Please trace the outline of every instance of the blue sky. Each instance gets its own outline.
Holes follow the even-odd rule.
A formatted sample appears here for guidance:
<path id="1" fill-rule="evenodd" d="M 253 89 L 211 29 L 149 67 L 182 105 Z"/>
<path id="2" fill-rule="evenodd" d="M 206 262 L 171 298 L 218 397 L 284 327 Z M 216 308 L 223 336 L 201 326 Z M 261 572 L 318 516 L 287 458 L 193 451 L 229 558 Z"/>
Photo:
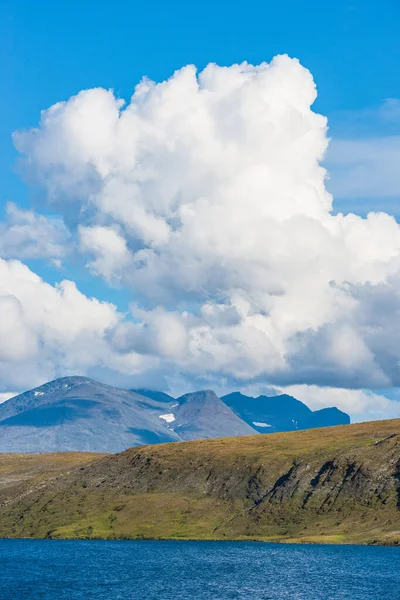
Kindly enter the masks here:
<path id="1" fill-rule="evenodd" d="M 314 109 L 329 117 L 330 137 L 353 138 L 399 133 L 399 123 L 386 125 L 375 114 L 386 98 L 400 98 L 400 79 L 398 75 L 400 48 L 398 37 L 400 6 L 396 0 L 323 2 L 314 0 L 303 3 L 292 0 L 285 2 L 202 2 L 200 6 L 184 2 L 119 3 L 118 7 L 106 1 L 71 1 L 64 5 L 48 0 L 36 2 L 3 0 L 0 6 L 0 75 L 4 91 L 0 98 L 0 177 L 2 184 L 0 199 L 3 205 L 10 200 L 27 207 L 40 201 L 22 181 L 16 170 L 17 155 L 11 137 L 13 131 L 36 125 L 42 110 L 61 100 L 65 100 L 82 89 L 101 86 L 114 89 L 120 97 L 129 98 L 135 85 L 145 74 L 156 81 L 162 81 L 183 65 L 194 63 L 200 70 L 210 62 L 224 65 L 245 61 L 257 64 L 282 52 L 297 57 L 312 72 L 318 87 L 318 97 Z M 399 214 L 397 197 L 349 198 L 345 196 L 334 198 L 337 210 L 350 210 L 361 214 L 380 207 L 394 214 Z M 103 288 L 99 280 L 87 282 L 87 274 L 76 267 L 72 276 L 87 291 L 119 303 L 125 309 L 129 297 Z M 40 272 L 51 278 L 58 276 L 43 265 L 35 265 Z M 363 118 L 363 111 L 372 111 L 369 115 Z"/>
<path id="2" fill-rule="evenodd" d="M 400 79 L 398 75 L 400 48 L 398 37 L 400 6 L 396 0 L 371 1 L 367 0 L 324 2 L 313 0 L 303 3 L 292 0 L 285 2 L 203 2 L 199 5 L 185 2 L 152 2 L 144 3 L 120 2 L 118 6 L 102 0 L 81 2 L 72 0 L 66 4 L 43 0 L 36 2 L 16 0 L 3 0 L 0 6 L 1 47 L 0 66 L 4 92 L 1 97 L 1 177 L 3 184 L 2 197 L 23 200 L 27 190 L 12 173 L 15 157 L 11 136 L 13 130 L 36 125 L 41 110 L 86 88 L 101 86 L 114 89 L 121 97 L 128 98 L 135 84 L 145 75 L 156 81 L 162 81 L 183 65 L 193 63 L 200 69 L 210 62 L 227 65 L 245 60 L 257 64 L 280 53 L 287 53 L 298 58 L 312 73 L 317 83 L 319 93 L 315 109 L 330 118 L 331 134 L 347 135 L 347 124 L 343 122 L 342 111 L 360 111 L 378 107 L 387 98 L 398 98 L 400 94 Z"/>
<path id="3" fill-rule="evenodd" d="M 245 61 L 257 65 L 282 53 L 296 58 L 313 75 L 319 93 L 312 110 L 328 117 L 330 146 L 324 162 L 329 172 L 327 187 L 335 196 L 332 214 L 353 212 L 364 218 L 369 211 L 382 211 L 400 219 L 398 166 L 400 125 L 400 44 L 398 38 L 400 6 L 396 0 L 317 2 L 204 2 L 198 4 L 178 2 L 120 3 L 97 1 L 58 3 L 43 0 L 36 2 L 3 0 L 0 7 L 0 75 L 4 91 L 0 98 L 0 159 L 1 203 L 4 211 L 8 201 L 44 217 L 52 215 L 71 230 L 68 235 L 75 236 L 78 223 L 71 227 L 72 212 L 48 201 L 48 187 L 32 183 L 24 167 L 17 167 L 18 154 L 12 139 L 13 132 L 38 126 L 41 112 L 60 101 L 66 101 L 82 90 L 93 88 L 113 89 L 116 96 L 128 101 L 136 84 L 145 76 L 156 82 L 164 81 L 185 65 L 194 64 L 201 71 L 211 62 L 224 67 Z M 146 295 L 134 279 L 122 275 L 117 282 L 95 267 L 87 267 L 89 258 L 72 250 L 61 263 L 26 251 L 22 262 L 50 284 L 66 279 L 73 280 L 85 295 L 114 303 L 121 313 L 130 312 L 130 302 L 138 302 L 141 310 L 154 310 L 157 306 L 169 311 L 176 305 L 180 312 L 198 313 L 205 297 L 220 304 L 226 302 L 226 291 L 188 294 L 177 293 L 176 284 L 163 280 L 159 285 L 163 290 Z M 203 382 L 202 376 L 176 358 L 175 351 L 149 349 L 143 341 L 133 346 L 140 357 L 134 367 L 111 368 L 111 380 L 118 371 L 122 382 L 151 377 L 157 385 L 183 386 L 190 382 Z M 260 372 L 252 366 L 242 385 L 293 385 L 334 387 L 326 366 L 318 376 L 288 377 Z M 362 382 L 361 374 L 336 374 L 337 388 L 386 390 L 385 395 L 394 396 L 397 378 L 391 365 L 391 377 Z M 221 371 L 209 377 L 211 382 L 222 389 L 237 384 L 235 377 L 221 366 Z M 59 367 L 40 368 L 34 360 L 31 375 L 32 384 L 49 375 L 59 375 Z M 146 316 L 132 314 L 129 322 L 145 328 L 149 336 L 161 336 Z M 125 234 L 126 223 L 110 221 L 104 215 L 94 223 Z M 144 356 L 164 363 L 157 372 L 140 366 Z M 141 248 L 139 242 L 126 234 L 125 239 L 130 252 Z M 99 370 L 104 357 L 84 369 Z M 378 284 L 375 272 L 362 285 Z M 16 386 L 12 379 L 4 393 Z M 93 234 L 91 230 L 90 251 L 93 255 Z M 20 153 L 27 158 L 33 147 Z M 59 200 L 65 207 L 64 190 Z M 172 368 L 174 380 L 167 380 Z"/>

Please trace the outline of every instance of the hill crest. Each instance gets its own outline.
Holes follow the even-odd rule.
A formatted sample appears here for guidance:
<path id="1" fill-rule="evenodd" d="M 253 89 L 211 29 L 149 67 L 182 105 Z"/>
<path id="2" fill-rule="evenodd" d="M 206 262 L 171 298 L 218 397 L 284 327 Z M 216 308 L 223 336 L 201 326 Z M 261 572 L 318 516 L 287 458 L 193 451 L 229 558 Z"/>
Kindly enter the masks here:
<path id="1" fill-rule="evenodd" d="M 255 539 L 275 541 L 337 543 L 400 544 L 400 419 L 313 430 L 134 447 L 115 455 L 52 454 L 48 455 L 0 455 L 0 537 L 20 537 L 210 539 Z"/>

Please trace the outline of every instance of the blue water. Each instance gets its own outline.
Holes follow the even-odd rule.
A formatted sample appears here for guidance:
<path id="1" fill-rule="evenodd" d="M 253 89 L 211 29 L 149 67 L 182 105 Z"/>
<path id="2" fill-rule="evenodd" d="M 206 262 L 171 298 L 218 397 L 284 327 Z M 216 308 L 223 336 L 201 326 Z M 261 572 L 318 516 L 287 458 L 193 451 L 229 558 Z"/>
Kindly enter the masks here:
<path id="1" fill-rule="evenodd" d="M 246 542 L 102 541 L 0 540 L 0 600 L 73 600 L 77 599 L 116 600 L 231 600 L 282 600 L 286 599 L 307 600 L 363 600 L 400 599 L 400 548 L 341 546 L 291 546 Z"/>

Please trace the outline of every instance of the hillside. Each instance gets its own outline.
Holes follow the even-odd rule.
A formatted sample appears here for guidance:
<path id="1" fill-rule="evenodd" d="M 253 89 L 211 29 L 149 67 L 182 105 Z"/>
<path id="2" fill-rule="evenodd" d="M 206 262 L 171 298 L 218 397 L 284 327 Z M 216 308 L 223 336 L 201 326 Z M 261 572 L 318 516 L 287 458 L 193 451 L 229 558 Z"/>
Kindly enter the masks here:
<path id="1" fill-rule="evenodd" d="M 222 437 L 227 437 L 306 428 L 315 426 L 317 415 L 323 411 L 312 412 L 306 405 L 289 396 L 249 398 L 239 393 L 230 394 L 237 400 L 230 405 L 210 390 L 188 393 L 176 399 L 162 392 L 146 389 L 126 390 L 103 384 L 86 377 L 73 376 L 61 378 L 19 395 L 0 404 L 0 452 L 46 452 L 63 451 L 118 452 L 137 445 Z M 318 426 L 344 424 L 349 422 L 349 416 L 335 409 L 325 409 L 325 418 L 318 420 Z M 263 419 L 268 419 L 268 429 L 258 422 Z"/>
<path id="2" fill-rule="evenodd" d="M 6 537 L 137 538 L 256 539 L 281 541 L 400 544 L 400 419 L 295 432 L 136 447 L 115 455 L 100 456 L 68 454 L 32 456 L 22 455 L 0 455 L 0 536 Z"/>

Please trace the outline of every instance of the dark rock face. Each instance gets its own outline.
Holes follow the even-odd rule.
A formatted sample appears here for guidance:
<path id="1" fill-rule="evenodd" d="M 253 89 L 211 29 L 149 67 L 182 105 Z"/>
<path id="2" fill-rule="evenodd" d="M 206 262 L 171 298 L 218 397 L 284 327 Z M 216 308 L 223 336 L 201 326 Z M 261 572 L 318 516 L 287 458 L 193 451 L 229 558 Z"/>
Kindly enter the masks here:
<path id="1" fill-rule="evenodd" d="M 349 416 L 334 408 L 313 412 L 296 399 L 286 395 L 269 398 L 262 396 L 255 398 L 245 396 L 238 392 L 220 398 L 212 391 L 201 391 L 186 394 L 177 399 L 162 392 L 143 389 L 137 390 L 125 390 L 106 385 L 85 377 L 65 377 L 53 381 L 15 397 L 0 405 L 0 452 L 42 452 L 74 450 L 96 452 L 118 452 L 132 446 L 209 438 L 240 436 L 342 424 L 349 423 Z"/>
<path id="2" fill-rule="evenodd" d="M 313 412 L 303 403 L 288 395 L 281 395 L 272 397 L 262 396 L 255 398 L 243 395 L 239 392 L 235 392 L 222 397 L 221 400 L 231 408 L 244 421 L 261 433 L 268 433 L 290 431 L 337 425 L 350 424 L 350 417 L 336 408 L 328 408 Z"/>

